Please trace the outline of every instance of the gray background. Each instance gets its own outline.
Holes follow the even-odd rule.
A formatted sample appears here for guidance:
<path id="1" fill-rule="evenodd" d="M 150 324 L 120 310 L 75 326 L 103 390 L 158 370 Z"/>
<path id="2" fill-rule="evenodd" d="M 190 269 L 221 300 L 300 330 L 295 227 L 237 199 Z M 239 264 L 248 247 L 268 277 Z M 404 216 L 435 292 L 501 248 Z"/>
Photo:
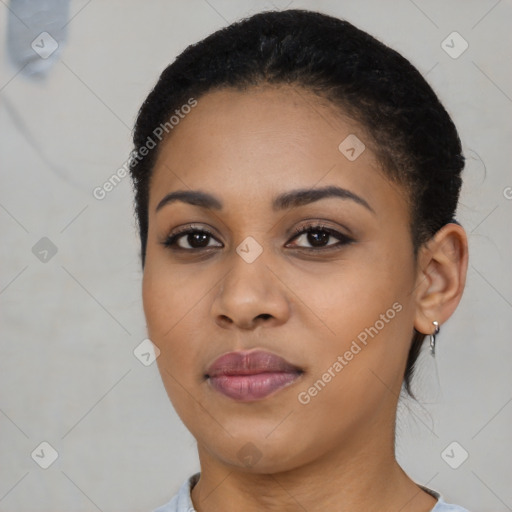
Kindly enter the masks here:
<path id="1" fill-rule="evenodd" d="M 1 251 L 0 292 L 2 323 L 0 370 L 0 511 L 148 511 L 170 499 L 184 479 L 199 469 L 194 439 L 182 425 L 168 401 L 155 364 L 145 367 L 132 352 L 146 336 L 140 296 L 141 273 L 130 182 L 127 177 L 101 201 L 94 198 L 91 191 L 102 184 L 126 161 L 130 148 L 130 132 L 138 108 L 163 68 L 185 47 L 244 15 L 270 8 L 311 8 L 345 18 L 384 41 L 412 61 L 433 86 L 458 126 L 468 162 L 458 218 L 469 234 L 470 262 L 466 292 L 458 310 L 442 329 L 435 362 L 424 351 L 414 385 L 420 402 L 401 401 L 397 431 L 399 460 L 413 479 L 443 493 L 446 499 L 480 512 L 512 510 L 511 459 L 512 380 L 510 375 L 512 318 L 511 253 L 512 176 L 510 172 L 512 129 L 511 35 L 512 3 L 508 1 L 292 1 L 259 2 L 218 0 L 181 2 L 118 0 L 71 1 L 68 40 L 46 80 L 29 80 L 7 58 L 4 44 L 9 11 L 5 0 L 0 1 L 0 132 L 1 183 L 0 194 Z M 55 448 L 59 458 L 47 469 L 42 469 L 30 456 L 43 440 Z M 459 32 L 470 47 L 455 60 L 440 45 L 453 30 Z M 57 254 L 43 262 L 31 250 L 45 236 L 57 247 Z M 453 440 L 458 443 L 450 458 L 460 461 L 465 449 L 470 457 L 455 470 L 441 456 Z"/>

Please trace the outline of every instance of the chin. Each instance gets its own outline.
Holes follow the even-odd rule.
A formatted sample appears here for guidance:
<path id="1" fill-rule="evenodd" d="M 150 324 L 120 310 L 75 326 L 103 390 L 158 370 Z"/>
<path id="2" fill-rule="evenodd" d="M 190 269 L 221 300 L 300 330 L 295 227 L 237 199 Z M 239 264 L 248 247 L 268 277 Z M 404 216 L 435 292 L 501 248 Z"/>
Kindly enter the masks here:
<path id="1" fill-rule="evenodd" d="M 290 440 L 300 438 L 298 431 L 294 436 L 290 432 L 285 439 L 266 439 L 261 434 L 252 436 L 245 431 L 244 435 L 230 437 L 221 442 L 217 439 L 209 439 L 207 443 L 198 441 L 199 452 L 206 452 L 206 456 L 210 457 L 235 470 L 253 474 L 275 474 L 289 471 L 308 463 L 309 458 L 313 459 L 318 450 L 312 446 L 306 450 L 303 440 L 299 443 L 295 443 Z M 308 457 L 308 452 L 311 452 L 311 457 Z"/>

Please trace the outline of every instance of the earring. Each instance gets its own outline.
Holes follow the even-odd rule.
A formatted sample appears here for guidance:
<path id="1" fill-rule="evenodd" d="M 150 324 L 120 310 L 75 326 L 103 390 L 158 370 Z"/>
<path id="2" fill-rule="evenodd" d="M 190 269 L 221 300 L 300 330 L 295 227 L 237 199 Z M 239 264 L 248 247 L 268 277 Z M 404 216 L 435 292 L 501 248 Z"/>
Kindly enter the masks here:
<path id="1" fill-rule="evenodd" d="M 430 351 L 432 356 L 434 357 L 435 355 L 435 351 L 436 335 L 439 333 L 440 329 L 438 321 L 434 321 L 432 322 L 435 327 L 434 333 L 430 334 Z"/>

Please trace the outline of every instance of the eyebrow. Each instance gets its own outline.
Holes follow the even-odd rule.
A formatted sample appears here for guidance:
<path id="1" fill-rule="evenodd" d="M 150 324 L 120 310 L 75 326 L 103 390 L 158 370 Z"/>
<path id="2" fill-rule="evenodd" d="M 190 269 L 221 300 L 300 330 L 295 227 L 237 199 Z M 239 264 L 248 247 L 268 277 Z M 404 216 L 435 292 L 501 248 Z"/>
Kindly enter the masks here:
<path id="1" fill-rule="evenodd" d="M 299 189 L 286 192 L 276 197 L 272 203 L 273 210 L 277 211 L 294 208 L 309 204 L 323 199 L 335 197 L 346 200 L 351 200 L 367 209 L 375 214 L 374 210 L 365 199 L 354 193 L 346 189 L 336 186 L 326 186 L 326 187 L 314 189 Z M 222 202 L 214 196 L 208 193 L 197 190 L 180 190 L 167 194 L 158 204 L 155 211 L 157 212 L 166 205 L 178 201 L 208 209 L 221 210 L 223 206 Z"/>

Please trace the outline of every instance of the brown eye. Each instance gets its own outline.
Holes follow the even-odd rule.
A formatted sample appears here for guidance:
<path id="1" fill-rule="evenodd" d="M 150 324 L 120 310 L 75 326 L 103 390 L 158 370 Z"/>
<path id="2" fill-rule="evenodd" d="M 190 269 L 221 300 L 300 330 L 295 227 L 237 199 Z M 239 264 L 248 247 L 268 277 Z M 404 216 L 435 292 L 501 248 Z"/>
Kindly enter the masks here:
<path id="1" fill-rule="evenodd" d="M 332 235 L 324 231 L 310 231 L 305 235 L 308 243 L 315 247 L 319 247 L 329 245 L 328 242 Z"/>
<path id="2" fill-rule="evenodd" d="M 174 248 L 178 250 L 188 250 L 192 251 L 195 249 L 201 249 L 211 247 L 221 247 L 222 245 L 217 245 L 210 243 L 216 240 L 209 231 L 202 229 L 197 229 L 189 228 L 176 233 L 172 234 L 163 242 L 166 247 Z"/>
<path id="3" fill-rule="evenodd" d="M 295 242 L 292 246 L 307 249 L 318 248 L 329 248 L 333 246 L 339 246 L 346 245 L 354 240 L 341 233 L 333 229 L 318 225 L 299 228 L 297 231 L 298 235 L 294 237 Z M 300 244 L 310 244 L 305 246 Z"/>
<path id="4" fill-rule="evenodd" d="M 190 233 L 185 236 L 179 238 L 180 242 L 182 239 L 186 241 L 190 248 L 197 248 L 209 246 L 208 245 L 210 239 L 210 235 L 206 233 L 202 232 L 196 232 L 194 233 Z M 179 243 L 177 244 L 181 247 L 184 246 Z"/>

